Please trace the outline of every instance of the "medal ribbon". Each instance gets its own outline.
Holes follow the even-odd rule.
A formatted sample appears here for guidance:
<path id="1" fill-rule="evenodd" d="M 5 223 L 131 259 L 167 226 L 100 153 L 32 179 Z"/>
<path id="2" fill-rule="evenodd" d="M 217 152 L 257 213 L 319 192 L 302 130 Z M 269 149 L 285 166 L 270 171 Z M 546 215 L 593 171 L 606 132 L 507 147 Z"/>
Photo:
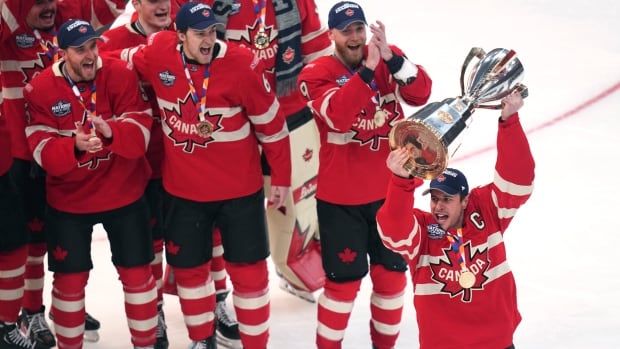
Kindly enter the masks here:
<path id="1" fill-rule="evenodd" d="M 254 7 L 254 11 L 256 15 L 256 22 L 258 23 L 259 27 L 259 33 L 264 33 L 265 31 L 264 26 L 265 28 L 266 6 L 266 0 L 253 0 Z"/>
<path id="2" fill-rule="evenodd" d="M 69 84 L 73 93 L 78 100 L 80 104 L 86 112 L 86 114 L 82 121 L 82 126 L 86 127 L 94 136 L 94 128 L 92 122 L 88 122 L 87 117 L 85 116 L 96 117 L 96 85 L 94 79 L 92 82 L 90 88 L 91 93 L 90 100 L 87 106 L 75 82 L 71 79 L 69 75 L 66 71 L 66 65 L 63 65 L 62 72 L 65 79 Z M 63 64 L 67 64 L 66 62 Z"/>
<path id="3" fill-rule="evenodd" d="M 206 107 L 206 94 L 209 82 L 210 73 L 209 72 L 209 68 L 210 64 L 206 65 L 203 77 L 202 90 L 199 96 L 194 86 L 189 70 L 187 66 L 185 54 L 184 55 L 183 50 L 181 47 L 181 56 L 184 68 L 184 72 L 189 84 L 191 98 L 196 106 L 197 111 L 198 115 L 200 121 L 205 121 L 204 114 Z"/>
<path id="4" fill-rule="evenodd" d="M 58 48 L 57 38 L 55 34 L 54 35 L 51 47 L 50 49 L 42 37 L 40 33 L 37 29 L 34 29 L 33 33 L 34 33 L 36 39 L 38 40 L 43 52 L 45 53 L 48 58 L 54 62 L 54 63 L 58 61 L 59 57 L 58 53 L 59 47 Z"/>
<path id="5" fill-rule="evenodd" d="M 464 244 L 462 243 L 463 237 L 461 228 L 457 228 L 457 237 L 447 232 L 447 238 L 451 244 L 451 250 L 456 253 L 457 251 L 459 254 L 458 262 L 461 268 L 461 272 L 468 271 L 465 260 Z"/>

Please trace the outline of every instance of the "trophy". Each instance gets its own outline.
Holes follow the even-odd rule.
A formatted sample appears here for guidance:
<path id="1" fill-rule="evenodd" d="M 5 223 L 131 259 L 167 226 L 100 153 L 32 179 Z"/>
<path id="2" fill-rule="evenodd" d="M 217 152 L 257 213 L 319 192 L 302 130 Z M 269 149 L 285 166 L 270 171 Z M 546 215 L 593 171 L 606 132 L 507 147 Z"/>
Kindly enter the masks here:
<path id="1" fill-rule="evenodd" d="M 462 65 L 460 80 L 461 92 L 460 97 L 446 99 L 441 102 L 435 102 L 428 104 L 416 113 L 397 123 L 389 133 L 389 142 L 392 149 L 404 147 L 409 150 L 409 158 L 403 167 L 412 175 L 424 179 L 433 179 L 444 171 L 447 166 L 448 158 L 448 147 L 464 129 L 468 126 L 467 122 L 476 108 L 501 109 L 503 105 L 487 103 L 499 100 L 512 93 L 516 90 L 525 98 L 528 94 L 527 87 L 520 83 L 524 72 L 523 66 L 517 57 L 515 51 L 501 48 L 497 48 L 487 53 L 483 49 L 473 47 Z M 469 70 L 469 78 L 465 89 L 464 77 L 474 57 L 479 60 Z"/>

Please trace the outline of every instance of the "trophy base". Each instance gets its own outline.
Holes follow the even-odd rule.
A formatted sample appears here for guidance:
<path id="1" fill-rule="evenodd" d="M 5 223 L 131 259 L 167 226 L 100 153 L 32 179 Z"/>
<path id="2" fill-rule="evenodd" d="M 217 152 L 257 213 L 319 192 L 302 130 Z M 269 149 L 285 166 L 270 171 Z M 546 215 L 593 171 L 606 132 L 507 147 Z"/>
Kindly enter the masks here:
<path id="1" fill-rule="evenodd" d="M 403 167 L 413 176 L 429 180 L 435 178 L 445 170 L 447 166 L 448 154 L 440 135 L 432 128 L 426 125 L 423 120 L 415 119 L 409 119 L 398 122 L 391 130 L 389 136 L 390 147 L 394 149 L 406 147 L 410 157 Z"/>

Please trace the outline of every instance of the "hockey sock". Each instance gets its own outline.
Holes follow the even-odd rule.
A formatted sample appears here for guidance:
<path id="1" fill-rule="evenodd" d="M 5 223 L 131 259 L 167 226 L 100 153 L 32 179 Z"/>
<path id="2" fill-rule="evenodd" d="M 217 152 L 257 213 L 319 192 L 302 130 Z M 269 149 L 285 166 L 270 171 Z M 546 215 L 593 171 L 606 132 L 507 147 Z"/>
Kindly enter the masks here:
<path id="1" fill-rule="evenodd" d="M 18 317 L 19 311 L 21 307 L 24 288 L 24 280 L 25 266 L 27 255 L 27 246 L 25 245 L 11 251 L 0 253 L 0 322 L 15 323 Z"/>
<path id="2" fill-rule="evenodd" d="M 28 244 L 28 254 L 26 266 L 24 293 L 22 303 L 22 307 L 30 312 L 39 312 L 43 305 L 44 270 L 44 259 L 47 251 L 47 247 L 45 243 Z"/>
<path id="3" fill-rule="evenodd" d="M 126 268 L 116 266 L 123 286 L 125 302 L 125 311 L 133 345 L 139 347 L 147 347 L 155 344 L 156 338 L 157 314 L 157 292 L 155 282 L 151 272 L 150 265 Z"/>
<path id="4" fill-rule="evenodd" d="M 164 244 L 163 239 L 157 239 L 153 240 L 153 244 L 154 258 L 150 265 L 152 274 L 156 284 L 157 292 L 157 296 L 158 304 L 163 304 L 163 248 Z"/>
<path id="5" fill-rule="evenodd" d="M 182 268 L 172 267 L 176 279 L 177 291 L 185 323 L 188 330 L 189 336 L 193 341 L 201 341 L 213 335 L 214 327 L 215 292 L 213 282 L 209 272 L 210 268 L 210 263 L 206 263 L 193 268 Z"/>
<path id="6" fill-rule="evenodd" d="M 370 274 L 373 286 L 373 292 L 371 296 L 371 303 L 370 307 L 371 313 L 370 329 L 372 342 L 377 349 L 389 349 L 394 347 L 399 334 L 401 320 L 404 300 L 404 291 L 406 284 L 406 277 L 404 272 L 392 271 L 388 270 L 381 265 L 371 265 L 370 270 Z"/>
<path id="7" fill-rule="evenodd" d="M 223 256 L 224 251 L 221 240 L 221 234 L 219 228 L 215 228 L 213 231 L 213 245 L 211 267 L 211 276 L 213 279 L 215 286 L 216 293 L 221 293 L 226 291 L 226 277 L 225 262 Z"/>
<path id="8" fill-rule="evenodd" d="M 340 349 L 356 296 L 360 288 L 361 283 L 361 279 L 347 282 L 335 282 L 328 279 L 325 284 L 323 292 L 319 298 L 318 305 L 318 323 L 316 339 L 317 348 L 322 349 Z"/>
<path id="9" fill-rule="evenodd" d="M 52 295 L 52 306 L 51 311 L 54 316 L 54 324 L 57 340 L 58 349 L 67 349 L 82 348 L 83 342 L 85 315 L 84 300 L 85 292 L 85 288 L 89 276 L 89 272 L 81 272 L 77 273 L 54 273 L 54 277 Z"/>
<path id="10" fill-rule="evenodd" d="M 227 267 L 233 286 L 233 302 L 238 322 L 241 339 L 244 349 L 266 349 L 269 333 L 269 327 L 268 323 L 270 312 L 270 303 L 268 289 L 268 277 L 267 264 L 265 260 L 260 261 L 252 264 L 244 263 L 227 263 Z"/>

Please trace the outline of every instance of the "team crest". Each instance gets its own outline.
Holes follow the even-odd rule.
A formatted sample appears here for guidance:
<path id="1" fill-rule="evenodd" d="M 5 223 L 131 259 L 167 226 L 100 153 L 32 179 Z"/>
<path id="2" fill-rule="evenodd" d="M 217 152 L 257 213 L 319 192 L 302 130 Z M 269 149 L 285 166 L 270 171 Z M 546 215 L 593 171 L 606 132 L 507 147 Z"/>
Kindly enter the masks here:
<path id="1" fill-rule="evenodd" d="M 472 252 L 471 241 L 466 241 L 464 247 L 465 263 L 469 271 L 473 273 L 475 277 L 475 284 L 470 288 L 463 288 L 459 283 L 459 279 L 461 271 L 459 260 L 460 256 L 458 252 L 455 252 L 449 247 L 443 249 L 444 255 L 435 263 L 431 262 L 429 266 L 432 272 L 432 279 L 437 283 L 443 285 L 441 292 L 448 295 L 452 298 L 460 296 L 462 302 L 467 303 L 472 301 L 473 292 L 476 290 L 482 290 L 488 278 L 485 274 L 491 264 L 488 258 L 488 250 L 486 247 L 482 250 L 476 249 Z"/>
<path id="2" fill-rule="evenodd" d="M 159 104 L 162 111 L 162 128 L 166 137 L 172 140 L 175 146 L 182 147 L 185 153 L 193 153 L 196 147 L 202 148 L 206 148 L 209 143 L 214 142 L 213 133 L 223 128 L 220 124 L 222 117 L 220 114 L 211 114 L 207 111 L 204 115 L 206 121 L 213 125 L 213 131 L 206 137 L 199 134 L 198 125 L 199 121 L 195 106 L 191 100 L 189 93 L 184 100 L 178 100 L 177 104 L 161 102 Z"/>
<path id="3" fill-rule="evenodd" d="M 169 87 L 173 85 L 176 79 L 176 76 L 174 75 L 169 71 L 159 72 L 159 78 L 163 85 L 167 87 Z"/>
<path id="4" fill-rule="evenodd" d="M 72 112 L 71 111 L 71 103 L 67 101 L 63 100 L 59 100 L 56 104 L 52 105 L 51 110 L 52 114 L 57 117 L 62 117 L 67 115 Z"/>
<path id="5" fill-rule="evenodd" d="M 93 154 L 86 160 L 78 162 L 78 168 L 82 168 L 86 167 L 89 170 L 94 170 L 98 169 L 101 162 L 108 161 L 111 159 L 112 152 L 108 150 L 104 149 Z"/>
<path id="6" fill-rule="evenodd" d="M 352 139 L 359 142 L 363 145 L 368 144 L 371 150 L 375 151 L 379 150 L 382 142 L 386 146 L 390 131 L 393 126 L 400 118 L 401 113 L 399 112 L 394 94 L 380 97 L 377 105 L 385 114 L 385 119 L 382 125 L 378 125 L 375 121 L 374 115 L 376 111 L 376 105 L 368 106 L 361 111 L 353 125 L 350 131 Z"/>

